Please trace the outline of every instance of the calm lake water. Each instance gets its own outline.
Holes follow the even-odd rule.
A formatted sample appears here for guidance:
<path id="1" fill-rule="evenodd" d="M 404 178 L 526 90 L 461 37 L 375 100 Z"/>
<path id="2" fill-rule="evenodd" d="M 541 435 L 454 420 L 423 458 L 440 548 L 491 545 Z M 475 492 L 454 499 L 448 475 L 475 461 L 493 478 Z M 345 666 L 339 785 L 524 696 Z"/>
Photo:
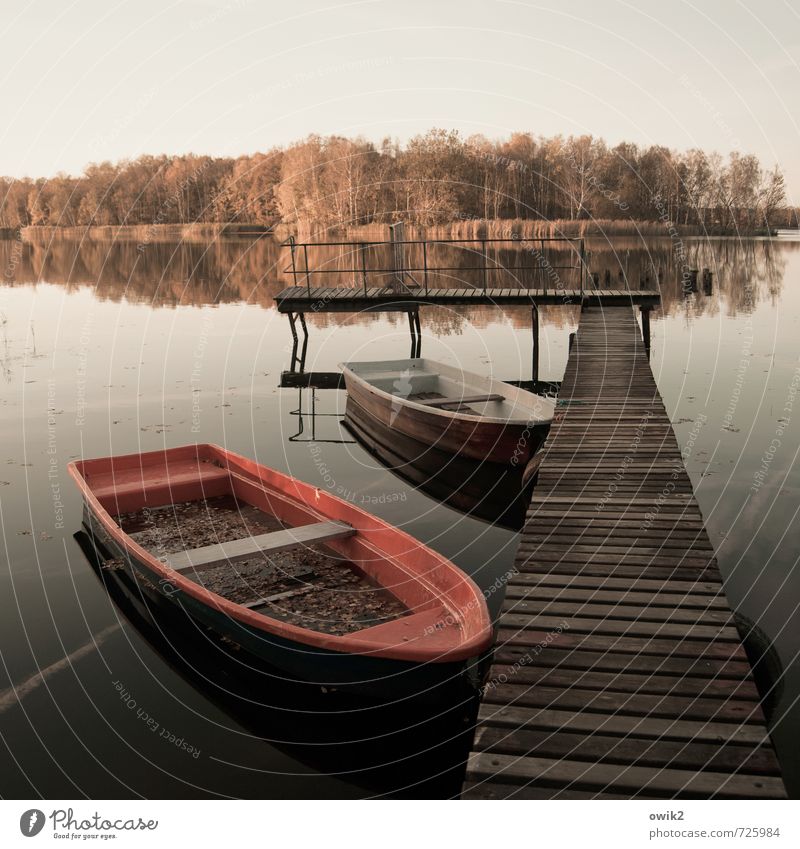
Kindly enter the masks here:
<path id="1" fill-rule="evenodd" d="M 381 467 L 340 425 L 343 391 L 279 389 L 280 373 L 290 364 L 291 338 L 287 322 L 274 308 L 273 297 L 288 281 L 280 275 L 275 241 L 220 240 L 211 244 L 55 243 L 51 246 L 0 241 L 0 514 L 3 544 L 0 574 L 0 727 L 5 743 L 0 770 L 0 795 L 7 797 L 179 797 L 203 795 L 258 797 L 342 797 L 387 794 L 446 796 L 457 792 L 465 739 L 460 708 L 441 716 L 340 704 L 280 685 L 229 683 L 229 668 L 209 668 L 198 644 L 167 624 L 149 622 L 119 588 L 105 589 L 74 535 L 81 525 L 81 504 L 65 470 L 72 458 L 144 451 L 199 441 L 216 442 L 310 482 L 335 489 L 441 551 L 488 589 L 512 566 L 517 535 L 442 506 Z M 665 305 L 653 320 L 652 364 L 717 551 L 731 604 L 777 649 L 767 676 L 773 688 L 772 732 L 790 789 L 796 796 L 800 781 L 795 741 L 800 730 L 798 518 L 800 429 L 800 242 L 686 241 L 691 266 L 714 270 L 714 292 L 683 294 L 673 245 L 668 241 L 592 244 L 592 269 L 632 281 L 661 279 Z M 528 310 L 430 308 L 422 312 L 423 354 L 504 379 L 530 378 L 530 334 Z M 342 360 L 406 357 L 410 343 L 404 314 L 335 316 L 311 315 L 307 370 L 334 371 Z M 577 315 L 573 307 L 543 309 L 541 378 L 560 380 Z M 493 593 L 488 602 L 496 612 L 502 594 Z"/>

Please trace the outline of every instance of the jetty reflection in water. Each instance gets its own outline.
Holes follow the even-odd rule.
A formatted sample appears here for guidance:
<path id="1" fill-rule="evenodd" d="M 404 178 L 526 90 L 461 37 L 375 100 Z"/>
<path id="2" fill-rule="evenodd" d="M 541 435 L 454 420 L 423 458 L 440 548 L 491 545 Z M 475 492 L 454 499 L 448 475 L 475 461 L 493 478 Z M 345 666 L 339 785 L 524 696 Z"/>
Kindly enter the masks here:
<path id="1" fill-rule="evenodd" d="M 285 272 L 287 253 L 273 235 L 250 238 L 222 237 L 209 241 L 153 242 L 143 246 L 134 241 L 33 236 L 28 241 L 0 240 L 0 264 L 5 270 L 4 285 L 31 284 L 44 281 L 73 289 L 90 285 L 99 299 L 126 300 L 158 306 L 196 305 L 244 302 L 272 308 L 275 295 L 294 282 Z M 780 295 L 789 250 L 800 250 L 800 244 L 753 239 L 654 238 L 640 239 L 627 237 L 610 240 L 587 238 L 587 264 L 597 274 L 600 288 L 626 284 L 632 289 L 659 287 L 664 314 L 680 311 L 690 304 L 695 315 L 719 310 L 719 299 L 705 297 L 701 292 L 687 292 L 682 282 L 686 269 L 711 269 L 715 293 L 723 295 L 728 313 L 733 314 Z M 534 272 L 514 271 L 525 263 L 526 251 L 522 244 L 497 250 L 494 260 L 508 271 L 496 285 L 533 286 L 542 283 Z M 447 260 L 458 269 L 429 284 L 453 287 L 480 285 L 471 251 L 449 246 Z M 353 261 L 336 248 L 309 249 L 309 265 L 336 270 Z M 468 311 L 457 307 L 426 321 L 426 332 L 455 330 Z M 360 282 L 340 273 L 315 273 L 315 286 L 354 286 Z M 470 308 L 469 319 L 473 325 L 492 320 L 496 314 L 494 307 Z M 328 326 L 342 319 L 317 311 L 305 317 L 314 326 Z M 522 310 L 511 321 L 527 328 L 530 317 Z M 371 314 L 360 314 L 358 322 L 375 321 Z M 567 260 L 554 249 L 553 264 Z"/>
<path id="2" fill-rule="evenodd" d="M 115 562 L 107 563 L 86 531 L 79 531 L 74 537 L 124 621 L 163 659 L 171 671 L 213 703 L 231 722 L 253 736 L 253 746 L 264 745 L 267 760 L 271 747 L 319 774 L 336 778 L 364 791 L 355 795 L 440 798 L 459 794 L 470 740 L 470 720 L 478 706 L 475 698 L 432 705 L 405 702 L 376 704 L 285 679 L 280 672 L 265 665 L 196 624 L 156 592 L 151 593 Z M 253 797 L 260 797 L 259 780 L 254 772 Z M 330 799 L 319 781 L 313 786 Z"/>

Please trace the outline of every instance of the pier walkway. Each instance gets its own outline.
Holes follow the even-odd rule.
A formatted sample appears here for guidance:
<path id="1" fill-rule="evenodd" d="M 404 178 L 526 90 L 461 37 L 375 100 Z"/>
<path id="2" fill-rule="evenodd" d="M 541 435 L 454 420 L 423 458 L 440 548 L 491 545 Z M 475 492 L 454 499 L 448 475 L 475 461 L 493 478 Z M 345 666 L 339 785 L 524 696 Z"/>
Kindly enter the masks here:
<path id="1" fill-rule="evenodd" d="M 568 305 L 585 303 L 599 305 L 629 305 L 657 306 L 661 302 L 658 291 L 631 291 L 625 288 L 615 289 L 551 287 L 547 288 L 514 288 L 446 287 L 399 291 L 394 287 L 314 287 L 297 285 L 286 288 L 276 296 L 276 304 L 279 312 L 300 314 L 322 312 L 413 311 L 422 306 L 461 306 L 465 305 L 516 306 Z"/>
<path id="2" fill-rule="evenodd" d="M 778 798 L 786 795 L 751 670 L 724 592 L 714 553 L 677 442 L 650 367 L 636 317 L 629 306 L 594 306 L 583 310 L 559 396 L 557 415 L 544 448 L 538 478 L 500 618 L 494 661 L 483 694 L 463 798 Z"/>

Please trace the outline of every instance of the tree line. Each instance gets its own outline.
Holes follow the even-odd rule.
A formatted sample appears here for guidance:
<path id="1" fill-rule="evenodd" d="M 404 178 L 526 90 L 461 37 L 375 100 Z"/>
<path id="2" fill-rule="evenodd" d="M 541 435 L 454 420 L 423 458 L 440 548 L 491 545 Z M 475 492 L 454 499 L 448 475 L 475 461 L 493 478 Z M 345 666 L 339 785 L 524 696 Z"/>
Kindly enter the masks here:
<path id="1" fill-rule="evenodd" d="M 309 225 L 328 230 L 401 219 L 427 227 L 467 219 L 603 219 L 660 220 L 703 228 L 750 231 L 768 226 L 796 226 L 797 210 L 787 208 L 783 176 L 778 168 L 764 169 L 755 155 L 733 152 L 727 157 L 694 149 L 681 153 L 662 146 L 641 147 L 627 142 L 612 146 L 590 135 L 545 138 L 518 132 L 501 141 L 474 136 L 465 139 L 456 131 L 433 129 L 403 145 L 388 139 L 379 144 L 360 138 L 311 136 L 290 146 L 236 158 L 197 156 L 142 156 L 134 160 L 90 164 L 81 176 L 59 175 L 50 179 L 0 178 L 0 228 L 47 225 L 77 226 L 239 222 L 269 225 Z"/>

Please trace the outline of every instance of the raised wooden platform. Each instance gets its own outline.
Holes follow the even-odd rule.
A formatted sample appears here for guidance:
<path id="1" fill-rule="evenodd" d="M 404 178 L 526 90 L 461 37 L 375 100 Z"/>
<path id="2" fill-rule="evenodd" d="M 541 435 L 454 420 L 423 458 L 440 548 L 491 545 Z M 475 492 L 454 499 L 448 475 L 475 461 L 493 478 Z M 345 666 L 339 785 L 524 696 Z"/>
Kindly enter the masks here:
<path id="1" fill-rule="evenodd" d="M 584 309 L 560 392 L 557 417 L 545 445 L 541 468 L 501 613 L 494 661 L 483 696 L 463 793 L 464 798 L 570 798 L 691 797 L 778 798 L 786 795 L 748 661 L 724 593 L 715 556 L 674 434 L 650 368 L 634 311 L 628 306 Z"/>
<path id="2" fill-rule="evenodd" d="M 586 303 L 592 305 L 632 305 L 657 306 L 660 302 L 659 293 L 652 291 L 629 291 L 625 289 L 567 289 L 554 287 L 546 289 L 498 288 L 429 288 L 426 293 L 423 289 L 400 293 L 389 287 L 371 287 L 366 289 L 353 287 L 321 287 L 291 286 L 276 295 L 277 309 L 283 313 L 384 311 L 393 310 L 413 310 L 426 305 L 484 305 L 513 306 L 564 305 Z"/>

